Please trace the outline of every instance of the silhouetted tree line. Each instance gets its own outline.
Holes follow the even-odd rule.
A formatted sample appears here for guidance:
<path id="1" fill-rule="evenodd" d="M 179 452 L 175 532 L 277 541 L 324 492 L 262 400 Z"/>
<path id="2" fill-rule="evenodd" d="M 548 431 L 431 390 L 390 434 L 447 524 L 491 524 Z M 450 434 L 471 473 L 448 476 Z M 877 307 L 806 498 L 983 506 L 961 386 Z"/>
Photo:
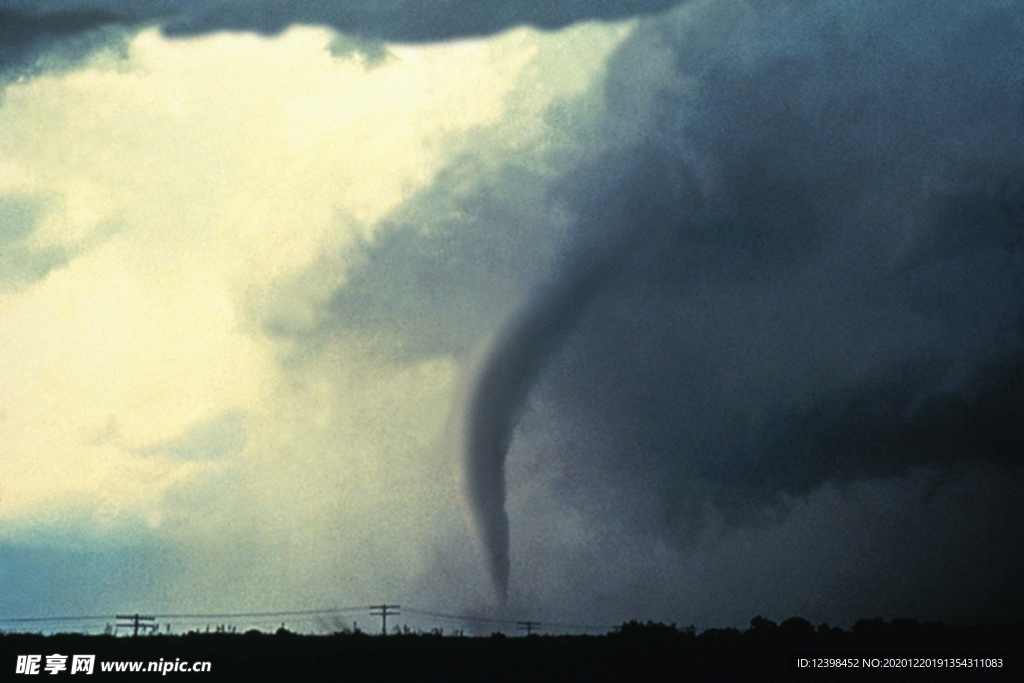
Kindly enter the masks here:
<path id="1" fill-rule="evenodd" d="M 674 623 L 629 620 L 605 635 L 554 635 L 463 637 L 461 631 L 395 629 L 385 638 L 348 628 L 329 635 L 301 635 L 281 626 L 272 634 L 253 629 L 238 634 L 227 628 L 212 632 L 193 631 L 180 636 L 163 634 L 135 638 L 73 634 L 52 635 L 0 633 L 0 671 L 13 673 L 17 654 L 97 654 L 97 660 L 169 660 L 211 661 L 215 678 L 244 676 L 246 680 L 331 679 L 386 680 L 667 680 L 674 677 L 683 680 L 1024 680 L 1024 623 L 995 626 L 955 627 L 941 623 L 899 619 L 863 619 L 847 630 L 794 617 L 778 623 L 759 615 L 752 619 L 747 629 L 679 627 Z M 798 657 L 806 661 L 916 656 L 939 657 L 1002 658 L 1000 668 L 863 669 L 859 668 L 827 669 L 797 666 Z"/>

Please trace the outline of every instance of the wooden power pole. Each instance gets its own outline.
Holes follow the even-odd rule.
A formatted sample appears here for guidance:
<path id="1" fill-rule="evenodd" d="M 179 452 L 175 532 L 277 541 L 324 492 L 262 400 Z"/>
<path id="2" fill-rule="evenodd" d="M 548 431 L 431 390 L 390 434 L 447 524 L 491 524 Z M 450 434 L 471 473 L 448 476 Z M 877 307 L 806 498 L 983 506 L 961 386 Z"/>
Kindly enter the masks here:
<path id="1" fill-rule="evenodd" d="M 387 635 L 386 622 L 388 616 L 398 616 L 399 614 L 400 605 L 394 605 L 380 604 L 382 605 L 371 606 L 371 616 L 380 616 L 382 619 L 382 634 L 386 636 Z"/>
<path id="2" fill-rule="evenodd" d="M 133 615 L 116 615 L 116 619 L 125 619 L 133 621 L 129 624 L 117 624 L 117 627 L 133 628 L 133 637 L 137 637 L 141 621 L 154 621 L 156 617 L 150 616 L 142 616 L 137 613 Z"/>
<path id="3" fill-rule="evenodd" d="M 534 629 L 541 625 L 539 622 L 531 621 L 517 621 L 517 627 L 521 630 L 525 630 L 527 635 L 527 636 L 532 635 Z"/>

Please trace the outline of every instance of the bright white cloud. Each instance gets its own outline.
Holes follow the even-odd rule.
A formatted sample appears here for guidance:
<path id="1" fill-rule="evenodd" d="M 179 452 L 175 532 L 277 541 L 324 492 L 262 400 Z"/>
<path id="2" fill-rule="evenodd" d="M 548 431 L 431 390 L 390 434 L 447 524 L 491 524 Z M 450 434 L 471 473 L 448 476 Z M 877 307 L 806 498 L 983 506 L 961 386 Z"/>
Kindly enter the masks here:
<path id="1" fill-rule="evenodd" d="M 544 150 L 547 107 L 558 98 L 578 95 L 593 83 L 606 56 L 628 33 L 623 26 L 582 26 L 556 35 L 519 30 L 491 39 L 425 47 L 389 46 L 390 58 L 368 70 L 360 60 L 332 58 L 327 31 L 300 27 L 273 39 L 225 34 L 174 42 L 151 30 L 133 39 L 129 58 L 7 86 L 0 110 L 0 195 L 40 196 L 40 212 L 26 249 L 61 248 L 70 255 L 68 264 L 0 295 L 0 537 L 44 540 L 49 532 L 69 528 L 115 538 L 127 528 L 147 529 L 181 543 L 201 580 L 181 578 L 195 604 L 207 604 L 202 581 L 213 591 L 228 575 L 249 577 L 247 594 L 255 602 L 283 586 L 311 596 L 342 568 L 377 571 L 369 586 L 388 581 L 411 583 L 423 568 L 431 535 L 462 522 L 453 462 L 445 450 L 445 427 L 461 369 L 453 358 L 438 358 L 398 367 L 375 354 L 365 340 L 341 336 L 297 363 L 282 363 L 286 351 L 259 330 L 260 302 L 303 273 L 329 253 L 339 267 L 283 303 L 301 317 L 344 281 L 345 249 L 371 239 L 378 221 L 429 184 L 454 156 L 467 151 L 499 161 L 509 150 Z M 262 548 L 258 566 L 242 561 L 242 546 Z M 245 438 L 217 436 L 224 415 Z M 493 151 L 466 147 L 483 128 Z"/>

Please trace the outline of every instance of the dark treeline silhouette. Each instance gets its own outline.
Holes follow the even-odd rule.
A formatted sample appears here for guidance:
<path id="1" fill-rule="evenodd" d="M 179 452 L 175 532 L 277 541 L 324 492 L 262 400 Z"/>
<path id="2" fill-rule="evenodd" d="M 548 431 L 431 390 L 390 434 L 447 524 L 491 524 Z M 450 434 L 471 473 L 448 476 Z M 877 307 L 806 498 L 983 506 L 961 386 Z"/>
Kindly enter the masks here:
<path id="1" fill-rule="evenodd" d="M 1024 674 L 1024 623 L 995 626 L 953 627 L 938 622 L 922 623 L 908 619 L 858 621 L 851 630 L 813 624 L 796 616 L 779 624 L 757 615 L 746 630 L 727 628 L 702 630 L 655 622 L 628 621 L 605 635 L 551 635 L 463 637 L 458 631 L 447 637 L 440 629 L 425 632 L 396 628 L 388 637 L 347 630 L 328 635 L 300 635 L 282 626 L 274 632 L 194 631 L 181 635 L 160 634 L 133 638 L 108 635 L 0 633 L 0 672 L 14 675 L 19 655 L 81 654 L 96 654 L 95 677 L 105 677 L 99 664 L 111 661 L 210 661 L 210 680 L 241 677 L 245 680 L 640 680 L 892 680 L 1020 680 Z M 123 681 L 130 673 L 106 674 Z"/>

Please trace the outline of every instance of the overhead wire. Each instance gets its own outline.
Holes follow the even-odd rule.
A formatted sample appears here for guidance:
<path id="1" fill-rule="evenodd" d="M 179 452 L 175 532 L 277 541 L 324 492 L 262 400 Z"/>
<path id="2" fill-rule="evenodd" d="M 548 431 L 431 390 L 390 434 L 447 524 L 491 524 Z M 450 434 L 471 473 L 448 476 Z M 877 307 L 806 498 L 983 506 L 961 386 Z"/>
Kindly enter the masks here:
<path id="1" fill-rule="evenodd" d="M 189 621 L 209 619 L 257 619 L 291 617 L 315 617 L 354 612 L 368 612 L 378 606 L 372 605 L 361 605 L 313 609 L 241 612 L 179 613 L 153 613 L 145 615 L 157 619 L 173 619 Z M 458 614 L 421 609 L 414 607 L 401 607 L 402 615 L 426 617 L 470 624 L 489 624 L 512 627 L 520 623 L 518 619 L 489 617 L 466 614 Z M 19 617 L 0 617 L 0 624 L 41 624 L 67 622 L 114 621 L 119 618 L 114 614 L 99 615 L 45 616 Z M 536 627 L 554 629 L 585 631 L 612 631 L 615 626 L 537 621 L 531 621 Z"/>

